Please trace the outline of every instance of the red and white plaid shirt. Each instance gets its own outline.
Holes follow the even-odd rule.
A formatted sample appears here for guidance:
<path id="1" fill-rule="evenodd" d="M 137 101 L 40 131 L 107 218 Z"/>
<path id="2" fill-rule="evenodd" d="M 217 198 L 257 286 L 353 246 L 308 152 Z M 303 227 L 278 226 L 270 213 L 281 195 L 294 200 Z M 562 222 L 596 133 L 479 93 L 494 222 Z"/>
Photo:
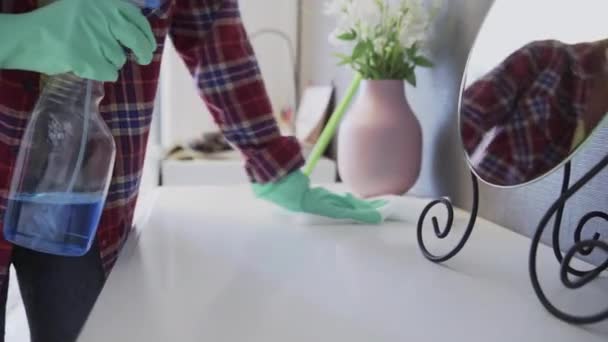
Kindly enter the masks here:
<path id="1" fill-rule="evenodd" d="M 597 115 L 589 112 L 589 80 L 605 72 L 606 65 L 605 44 L 585 43 L 570 45 L 553 40 L 544 40 L 530 43 L 511 54 L 498 66 L 466 88 L 463 95 L 461 114 L 461 130 L 464 147 L 471 159 L 473 169 L 481 178 L 494 184 L 506 186 L 521 184 L 550 171 L 565 159 L 572 150 L 574 133 L 580 120 L 588 120 L 590 115 Z"/>
<path id="2" fill-rule="evenodd" d="M 153 61 L 149 66 L 140 66 L 130 60 L 122 70 L 119 81 L 105 86 L 106 95 L 100 107 L 102 116 L 114 135 L 117 149 L 116 163 L 106 205 L 98 230 L 97 236 L 104 268 L 109 273 L 131 228 L 156 92 L 165 37 L 170 38 L 190 71 L 200 94 L 226 138 L 241 151 L 245 161 L 245 168 L 252 182 L 262 183 L 276 180 L 302 166 L 303 160 L 298 142 L 294 138 L 281 136 L 277 126 L 254 53 L 244 29 L 236 0 L 167 0 L 161 10 L 148 15 L 159 45 Z M 0 70 L 0 225 L 6 208 L 8 189 L 21 137 L 42 86 L 41 75 L 31 72 Z M 32 11 L 38 7 L 36 0 L 0 0 L 0 13 L 19 13 Z M 11 245 L 0 238 L 0 287 L 6 277 L 11 255 Z M 192 87 L 192 83 L 179 86 Z"/>

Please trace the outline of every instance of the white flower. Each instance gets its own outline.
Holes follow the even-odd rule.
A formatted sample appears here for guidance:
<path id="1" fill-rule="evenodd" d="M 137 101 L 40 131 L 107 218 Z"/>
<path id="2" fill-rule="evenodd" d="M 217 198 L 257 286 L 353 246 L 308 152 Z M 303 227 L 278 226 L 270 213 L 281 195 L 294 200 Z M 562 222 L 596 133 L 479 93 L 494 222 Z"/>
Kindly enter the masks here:
<path id="1" fill-rule="evenodd" d="M 335 45 L 351 47 L 358 46 L 357 57 L 351 62 L 353 68 L 357 69 L 360 63 L 368 63 L 372 70 L 366 76 L 375 75 L 372 77 L 408 77 L 403 73 L 404 68 L 394 64 L 405 63 L 409 66 L 411 62 L 409 57 L 401 61 L 394 61 L 395 52 L 402 53 L 404 49 L 408 49 L 415 45 L 420 50 L 424 50 L 432 21 L 435 17 L 441 5 L 444 0 L 330 0 L 325 7 L 325 14 L 335 17 L 336 27 L 329 37 L 330 42 Z M 363 41 L 372 43 L 361 45 Z M 390 57 L 392 60 L 382 60 Z"/>
<path id="2" fill-rule="evenodd" d="M 373 43 L 374 47 L 374 51 L 378 54 L 382 54 L 385 52 L 385 48 L 387 47 L 388 40 L 384 37 L 376 37 Z"/>
<path id="3" fill-rule="evenodd" d="M 432 6 L 433 8 L 429 10 L 424 5 L 421 0 L 401 0 L 401 7 L 403 15 L 403 22 L 399 32 L 401 44 L 405 47 L 411 47 L 413 44 L 422 45 L 426 42 L 430 24 L 437 10 L 441 5 L 441 1 L 435 0 Z"/>
<path id="4" fill-rule="evenodd" d="M 324 14 L 333 16 L 334 15 L 338 15 L 344 13 L 347 7 L 352 1 L 353 0 L 331 0 L 333 1 L 326 2 L 324 7 Z"/>
<path id="5" fill-rule="evenodd" d="M 372 38 L 376 27 L 382 24 L 383 19 L 378 4 L 383 2 L 376 0 L 332 0 L 326 4 L 324 12 L 329 15 L 336 17 L 337 23 L 337 28 L 331 35 L 329 40 L 333 43 L 338 43 L 336 37 L 346 32 L 355 31 L 359 39 L 364 40 Z"/>
<path id="6" fill-rule="evenodd" d="M 381 23 L 382 18 L 378 4 L 377 0 L 356 0 L 351 2 L 348 13 L 352 20 L 356 22 L 363 23 L 367 24 L 368 26 L 373 27 Z"/>
<path id="7" fill-rule="evenodd" d="M 354 24 L 347 18 L 342 16 L 337 19 L 337 23 L 336 27 L 333 32 L 330 33 L 329 37 L 329 41 L 332 45 L 339 46 L 348 45 L 349 43 L 342 40 L 338 38 L 340 36 L 346 33 L 354 31 Z"/>

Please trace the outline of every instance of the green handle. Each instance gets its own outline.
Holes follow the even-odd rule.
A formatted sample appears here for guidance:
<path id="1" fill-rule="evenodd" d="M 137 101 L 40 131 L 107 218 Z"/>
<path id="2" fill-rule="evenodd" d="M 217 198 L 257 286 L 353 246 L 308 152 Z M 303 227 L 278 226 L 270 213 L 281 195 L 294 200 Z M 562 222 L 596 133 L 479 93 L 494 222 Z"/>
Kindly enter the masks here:
<path id="1" fill-rule="evenodd" d="M 304 174 L 310 176 L 320 158 L 323 154 L 334 135 L 340 121 L 345 113 L 347 108 L 355 94 L 362 80 L 361 74 L 357 73 L 351 83 L 345 96 L 331 116 L 326 126 L 323 130 L 309 157 L 306 165 L 304 169 Z"/>

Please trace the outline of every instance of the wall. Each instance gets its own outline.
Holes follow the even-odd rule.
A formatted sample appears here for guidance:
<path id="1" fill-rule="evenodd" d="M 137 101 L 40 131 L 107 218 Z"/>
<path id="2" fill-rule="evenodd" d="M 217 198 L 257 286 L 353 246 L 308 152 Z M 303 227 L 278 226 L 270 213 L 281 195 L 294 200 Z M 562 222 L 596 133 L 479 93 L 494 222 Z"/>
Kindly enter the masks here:
<path id="1" fill-rule="evenodd" d="M 485 15 L 492 4 L 492 0 L 444 0 L 444 7 L 437 21 L 431 43 L 432 55 L 437 67 L 431 70 L 422 70 L 418 73 L 419 85 L 416 89 L 406 88 L 407 96 L 422 125 L 424 136 L 424 157 L 421 176 L 411 193 L 426 196 L 450 196 L 458 206 L 469 208 L 471 201 L 470 175 L 464 161 L 457 128 L 457 104 L 462 75 L 470 49 Z M 498 190 L 482 184 L 480 188 L 482 200 L 480 210 L 482 216 L 525 235 L 531 235 L 541 217 L 557 196 L 561 185 L 561 171 L 530 186 L 514 190 Z M 338 87 L 338 95 L 342 94 L 350 79 L 350 71 L 335 67 L 331 54 L 334 50 L 327 42 L 327 36 L 333 27 L 331 20 L 323 16 L 321 9 L 324 0 L 307 0 L 303 12 L 304 31 L 303 36 L 303 84 L 326 84 L 333 81 Z M 589 210 L 605 208 L 607 196 L 608 175 L 602 175 L 576 197 L 576 203 L 568 206 L 565 213 L 562 240 L 565 245 L 572 241 L 572 229 L 581 216 Z M 573 159 L 573 178 L 577 178 L 601 157 L 607 143 L 608 133 L 604 131 L 590 141 L 587 148 Z M 592 222 L 596 227 L 602 222 Z"/>
<path id="2" fill-rule="evenodd" d="M 148 139 L 146 155 L 144 162 L 140 184 L 140 190 L 139 192 L 141 197 L 145 196 L 159 185 L 160 177 L 160 164 L 163 157 L 163 151 L 160 139 L 160 128 L 159 124 L 160 116 L 159 110 L 160 106 L 158 96 L 157 98 L 157 104 L 153 115 L 153 119 Z"/>

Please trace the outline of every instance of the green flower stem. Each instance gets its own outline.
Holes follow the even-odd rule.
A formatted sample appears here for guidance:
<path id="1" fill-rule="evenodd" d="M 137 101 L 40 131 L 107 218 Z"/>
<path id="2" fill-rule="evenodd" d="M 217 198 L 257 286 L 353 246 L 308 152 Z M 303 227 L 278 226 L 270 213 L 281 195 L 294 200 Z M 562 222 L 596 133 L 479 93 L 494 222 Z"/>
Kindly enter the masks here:
<path id="1" fill-rule="evenodd" d="M 329 143 L 334 135 L 338 125 L 346 111 L 360 85 L 362 78 L 361 74 L 356 73 L 349 87 L 345 96 L 331 116 L 326 126 L 323 130 L 308 159 L 304 171 L 305 175 L 310 176 L 320 158 L 325 151 Z"/>

